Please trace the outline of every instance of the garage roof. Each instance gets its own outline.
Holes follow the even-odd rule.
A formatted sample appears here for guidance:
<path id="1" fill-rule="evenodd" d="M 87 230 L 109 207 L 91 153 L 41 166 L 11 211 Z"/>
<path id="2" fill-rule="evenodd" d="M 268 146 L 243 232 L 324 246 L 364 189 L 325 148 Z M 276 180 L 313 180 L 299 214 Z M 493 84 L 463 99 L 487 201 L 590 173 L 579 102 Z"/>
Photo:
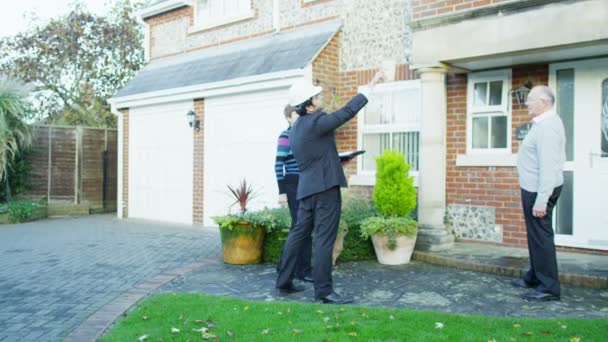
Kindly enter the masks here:
<path id="1" fill-rule="evenodd" d="M 193 52 L 157 61 L 153 61 L 147 65 L 113 97 L 114 99 L 122 97 L 145 93 L 223 81 L 281 71 L 306 68 L 342 26 L 340 22 L 333 21 L 327 23 L 309 26 L 303 28 L 277 33 L 262 37 Z"/>

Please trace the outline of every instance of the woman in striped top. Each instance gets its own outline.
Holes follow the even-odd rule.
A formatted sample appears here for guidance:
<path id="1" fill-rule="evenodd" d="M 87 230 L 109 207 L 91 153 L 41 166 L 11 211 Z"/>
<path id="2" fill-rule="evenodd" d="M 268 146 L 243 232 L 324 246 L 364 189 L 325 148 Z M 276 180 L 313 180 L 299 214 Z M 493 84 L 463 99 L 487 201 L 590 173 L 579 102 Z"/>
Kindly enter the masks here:
<path id="1" fill-rule="evenodd" d="M 299 201 L 296 200 L 296 196 L 299 178 L 299 171 L 298 166 L 289 145 L 289 138 L 291 127 L 298 117 L 294 107 L 287 105 L 284 111 L 284 115 L 289 124 L 288 128 L 279 135 L 275 163 L 275 170 L 279 191 L 279 203 L 281 207 L 288 206 L 292 220 L 290 229 L 294 228 L 296 224 Z M 305 242 L 304 252 L 299 258 L 295 273 L 295 277 L 304 281 L 312 282 L 312 269 L 311 265 L 312 247 L 312 239 L 310 236 Z M 277 267 L 280 267 L 280 260 Z"/>

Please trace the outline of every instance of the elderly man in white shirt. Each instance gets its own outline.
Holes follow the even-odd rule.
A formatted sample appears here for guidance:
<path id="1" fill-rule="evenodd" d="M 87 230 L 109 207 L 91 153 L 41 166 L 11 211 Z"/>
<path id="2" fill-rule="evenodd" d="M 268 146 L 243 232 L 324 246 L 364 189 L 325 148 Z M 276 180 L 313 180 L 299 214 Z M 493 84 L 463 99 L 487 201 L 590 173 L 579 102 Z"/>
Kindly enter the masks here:
<path id="1" fill-rule="evenodd" d="M 555 98 L 554 92 L 548 86 L 536 86 L 529 93 L 527 103 L 529 113 L 533 116 L 531 128 L 519 149 L 517 166 L 521 190 L 522 203 L 527 233 L 530 262 L 530 268 L 523 278 L 512 281 L 512 286 L 524 288 L 533 288 L 533 290 L 523 294 L 521 298 L 537 301 L 560 300 L 560 288 L 552 222 L 552 213 L 562 189 L 566 141 L 564 125 L 561 119 L 554 110 Z"/>

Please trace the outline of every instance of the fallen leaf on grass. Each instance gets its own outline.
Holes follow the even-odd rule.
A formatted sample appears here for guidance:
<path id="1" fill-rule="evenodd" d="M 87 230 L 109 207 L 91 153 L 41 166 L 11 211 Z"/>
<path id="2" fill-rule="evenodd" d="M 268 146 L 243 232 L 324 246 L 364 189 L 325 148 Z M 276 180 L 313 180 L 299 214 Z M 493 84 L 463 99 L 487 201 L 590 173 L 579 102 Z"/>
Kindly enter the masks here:
<path id="1" fill-rule="evenodd" d="M 488 340 L 488 342 L 497 342 L 496 339 L 492 338 L 494 339 Z"/>
<path id="2" fill-rule="evenodd" d="M 540 331 L 539 334 L 546 335 L 551 335 L 551 332 L 547 331 Z"/>
<path id="3" fill-rule="evenodd" d="M 277 315 L 283 315 L 283 312 L 279 311 L 278 313 L 277 311 Z"/>
<path id="4" fill-rule="evenodd" d="M 324 317 L 323 320 L 326 324 L 330 319 L 329 317 Z"/>
<path id="5" fill-rule="evenodd" d="M 218 337 L 214 334 L 209 332 L 206 332 L 202 334 L 202 338 L 206 340 L 209 339 L 215 339 Z"/>
<path id="6" fill-rule="evenodd" d="M 567 330 L 567 326 L 566 325 L 562 325 L 561 328 L 565 330 L 566 328 Z"/>
<path id="7" fill-rule="evenodd" d="M 141 318 L 144 320 L 148 320 L 148 316 L 145 316 L 145 315 Z"/>
<path id="8" fill-rule="evenodd" d="M 215 327 L 215 322 L 211 320 L 206 320 L 205 322 L 208 328 L 212 328 Z"/>
<path id="9" fill-rule="evenodd" d="M 243 312 L 244 310 L 245 312 L 249 310 L 249 308 L 250 307 L 246 306 L 243 308 Z"/>
<path id="10" fill-rule="evenodd" d="M 571 336 L 570 342 L 580 342 L 580 338 L 576 336 L 572 337 Z"/>
<path id="11" fill-rule="evenodd" d="M 270 329 L 268 328 L 264 329 L 261 331 L 262 336 L 263 335 L 267 335 L 268 334 Z"/>
<path id="12" fill-rule="evenodd" d="M 139 337 L 138 336 L 138 341 L 141 342 L 142 342 L 148 339 L 149 336 L 147 335 L 143 335 Z"/>
<path id="13" fill-rule="evenodd" d="M 317 310 L 318 315 L 319 314 L 323 314 L 324 312 L 321 310 Z"/>
<path id="14" fill-rule="evenodd" d="M 357 333 L 355 332 L 351 332 L 347 334 L 350 336 L 356 337 L 357 335 Z"/>
<path id="15" fill-rule="evenodd" d="M 195 320 L 194 322 L 198 324 L 202 323 L 204 321 L 202 320 Z"/>
<path id="16" fill-rule="evenodd" d="M 355 325 L 357 324 L 357 321 L 355 320 L 353 320 L 349 323 L 354 326 Z"/>
<path id="17" fill-rule="evenodd" d="M 438 329 L 442 329 L 444 328 L 444 324 L 440 322 L 436 322 L 435 324 L 435 328 Z"/>
<path id="18" fill-rule="evenodd" d="M 194 329 L 192 330 L 198 332 L 202 334 L 208 332 L 208 328 L 204 327 L 199 328 L 201 329 Z"/>
<path id="19" fill-rule="evenodd" d="M 330 325 L 326 326 L 326 329 L 332 329 L 335 327 L 333 325 Z"/>
<path id="20" fill-rule="evenodd" d="M 291 309 L 289 308 L 288 307 L 286 311 L 288 312 L 286 313 L 291 313 Z"/>
<path id="21" fill-rule="evenodd" d="M 298 334 L 302 332 L 302 330 L 298 329 L 293 329 L 293 333 L 296 334 Z"/>
<path id="22" fill-rule="evenodd" d="M 172 327 L 171 329 L 171 333 L 175 334 L 180 333 L 180 329 Z"/>
<path id="23" fill-rule="evenodd" d="M 390 315 L 389 318 L 391 320 L 395 320 L 395 317 L 392 315 Z"/>
<path id="24" fill-rule="evenodd" d="M 520 329 L 521 327 L 521 325 L 516 323 L 517 324 L 513 324 L 513 327 L 516 329 Z"/>
<path id="25" fill-rule="evenodd" d="M 226 334 L 231 337 L 233 336 L 233 332 L 232 332 L 228 330 L 227 332 L 226 330 Z"/>
<path id="26" fill-rule="evenodd" d="M 531 336 L 535 335 L 531 332 L 525 332 L 521 334 L 524 336 Z"/>

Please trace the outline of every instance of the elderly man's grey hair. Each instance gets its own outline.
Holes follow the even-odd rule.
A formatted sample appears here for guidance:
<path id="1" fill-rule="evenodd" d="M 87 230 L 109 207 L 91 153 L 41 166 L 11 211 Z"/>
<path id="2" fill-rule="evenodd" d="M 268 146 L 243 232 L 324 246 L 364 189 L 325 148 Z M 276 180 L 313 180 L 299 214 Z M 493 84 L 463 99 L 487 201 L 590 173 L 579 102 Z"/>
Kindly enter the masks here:
<path id="1" fill-rule="evenodd" d="M 531 92 L 534 91 L 534 92 L 538 97 L 549 101 L 552 105 L 555 104 L 555 94 L 553 90 L 549 87 L 545 85 L 538 85 L 534 87 L 533 88 Z"/>

